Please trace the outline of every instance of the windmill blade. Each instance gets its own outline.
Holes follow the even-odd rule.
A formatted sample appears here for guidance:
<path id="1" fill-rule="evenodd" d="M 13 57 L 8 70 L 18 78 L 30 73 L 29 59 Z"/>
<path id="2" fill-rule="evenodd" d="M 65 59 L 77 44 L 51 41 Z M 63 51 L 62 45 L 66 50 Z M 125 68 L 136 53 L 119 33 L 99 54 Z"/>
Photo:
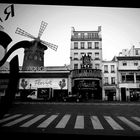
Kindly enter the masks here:
<path id="1" fill-rule="evenodd" d="M 38 35 L 38 39 L 39 38 L 41 37 L 43 33 L 46 28 L 47 24 L 46 22 L 42 21 L 41 24 Z"/>
<path id="2" fill-rule="evenodd" d="M 56 51 L 57 51 L 58 46 L 48 42 L 41 40 L 41 43 L 46 46 Z"/>
<path id="3" fill-rule="evenodd" d="M 22 29 L 18 27 L 17 28 L 15 32 L 16 34 L 20 34 L 21 35 L 32 39 L 36 39 L 36 38 L 27 32 Z"/>

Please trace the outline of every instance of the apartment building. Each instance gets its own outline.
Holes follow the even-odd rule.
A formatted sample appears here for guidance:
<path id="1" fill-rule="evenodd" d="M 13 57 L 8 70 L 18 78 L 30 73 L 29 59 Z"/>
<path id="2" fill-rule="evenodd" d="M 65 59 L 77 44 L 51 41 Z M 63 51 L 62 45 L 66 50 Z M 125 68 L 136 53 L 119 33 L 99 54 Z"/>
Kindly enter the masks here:
<path id="1" fill-rule="evenodd" d="M 129 100 L 127 101 L 139 100 L 140 98 L 140 48 L 136 48 L 135 46 L 131 46 L 133 47 L 129 50 L 127 49 L 123 49 L 119 56 L 117 57 L 116 58 L 118 62 L 118 84 L 120 95 L 121 95 L 120 98 L 121 101 L 124 101 Z"/>
<path id="2" fill-rule="evenodd" d="M 120 100 L 120 98 L 118 90 L 118 74 L 117 69 L 118 65 L 117 61 L 113 60 L 111 61 L 103 61 L 102 65 L 103 81 L 103 88 L 102 92 L 103 100 L 113 101 L 118 100 Z"/>
<path id="3" fill-rule="evenodd" d="M 71 85 L 72 93 L 75 94 L 80 93 L 83 97 L 87 94 L 89 98 L 100 99 L 101 101 L 102 97 L 102 52 L 102 41 L 101 30 L 101 26 L 98 26 L 98 30 L 96 31 L 77 31 L 73 26 L 72 28 L 71 35 L 71 39 L 70 58 L 71 78 Z"/>

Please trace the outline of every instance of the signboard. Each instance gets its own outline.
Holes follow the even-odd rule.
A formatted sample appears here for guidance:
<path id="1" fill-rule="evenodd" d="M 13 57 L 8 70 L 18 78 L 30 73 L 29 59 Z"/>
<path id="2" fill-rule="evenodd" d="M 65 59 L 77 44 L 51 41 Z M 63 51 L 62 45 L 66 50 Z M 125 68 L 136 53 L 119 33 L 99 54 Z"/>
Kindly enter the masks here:
<path id="1" fill-rule="evenodd" d="M 19 89 L 32 89 L 43 88 L 47 88 L 60 89 L 62 88 L 61 84 L 64 83 L 62 84 L 66 86 L 63 86 L 63 89 L 67 89 L 68 85 L 67 87 L 67 79 L 65 78 L 21 78 L 19 82 Z"/>

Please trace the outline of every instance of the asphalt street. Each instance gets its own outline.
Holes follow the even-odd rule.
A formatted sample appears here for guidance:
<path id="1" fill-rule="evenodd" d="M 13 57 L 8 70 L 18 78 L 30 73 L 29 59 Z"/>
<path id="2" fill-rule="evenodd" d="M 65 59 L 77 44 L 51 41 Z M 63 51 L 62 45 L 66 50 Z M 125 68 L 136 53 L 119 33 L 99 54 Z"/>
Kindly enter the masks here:
<path id="1" fill-rule="evenodd" d="M 97 103 L 58 103 L 36 102 L 15 102 L 3 119 L 0 120 L 0 133 L 4 135 L 10 134 L 26 134 L 35 136 L 39 133 L 39 136 L 49 136 L 47 135 L 56 136 L 80 136 L 91 136 L 95 137 L 100 136 L 104 137 L 105 136 L 114 137 L 118 136 L 140 138 L 140 103 L 136 102 L 136 103 L 131 102 L 127 103 Z"/>

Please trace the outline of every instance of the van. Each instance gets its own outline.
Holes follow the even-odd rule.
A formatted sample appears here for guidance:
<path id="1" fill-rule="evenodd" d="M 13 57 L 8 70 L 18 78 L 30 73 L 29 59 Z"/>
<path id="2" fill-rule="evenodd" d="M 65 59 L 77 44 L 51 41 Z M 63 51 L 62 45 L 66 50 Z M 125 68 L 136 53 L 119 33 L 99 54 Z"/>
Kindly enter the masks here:
<path id="1" fill-rule="evenodd" d="M 29 99 L 36 100 L 37 98 L 37 90 L 33 91 L 26 97 Z"/>

